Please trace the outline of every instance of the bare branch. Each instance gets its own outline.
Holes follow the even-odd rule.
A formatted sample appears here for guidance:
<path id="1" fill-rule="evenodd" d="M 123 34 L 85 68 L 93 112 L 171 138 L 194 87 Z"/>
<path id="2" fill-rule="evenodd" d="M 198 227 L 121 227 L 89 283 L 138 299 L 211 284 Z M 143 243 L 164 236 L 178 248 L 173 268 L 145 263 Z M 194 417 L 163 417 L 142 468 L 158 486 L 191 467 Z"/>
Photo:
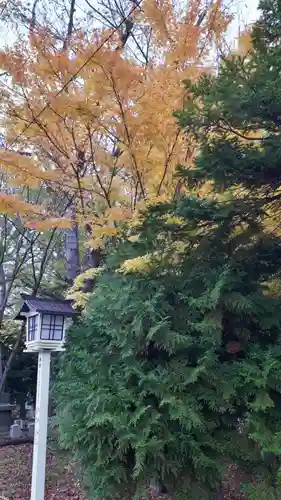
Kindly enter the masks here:
<path id="1" fill-rule="evenodd" d="M 234 134 L 243 139 L 251 141 L 264 141 L 268 138 L 266 137 L 253 137 L 247 136 L 240 132 L 234 129 L 226 119 L 222 118 L 220 118 L 218 122 L 216 124 L 219 128 L 227 132 L 230 132 Z M 220 121 L 226 124 L 226 127 L 222 126 L 220 123 Z"/>
<path id="2" fill-rule="evenodd" d="M 109 79 L 112 85 L 112 86 L 120 111 L 128 144 L 131 157 L 134 165 L 137 178 L 144 200 L 145 198 L 145 192 L 142 181 L 141 176 L 139 172 L 137 162 L 135 156 L 132 152 L 130 147 L 131 145 L 131 139 L 128 125 L 123 107 L 122 101 L 118 92 L 117 91 L 113 76 L 112 74 L 111 74 Z M 105 73 L 107 77 L 108 79 L 108 75 Z"/>
<path id="3" fill-rule="evenodd" d="M 106 24 L 108 24 L 111 28 L 115 28 L 116 26 L 116 24 L 115 24 L 108 19 L 101 11 L 97 9 L 87 0 L 85 0 L 85 1 L 90 8 L 94 11 L 96 15 L 100 16 L 100 18 L 104 20 Z"/>
<path id="4" fill-rule="evenodd" d="M 74 26 L 74 20 L 75 6 L 76 0 L 71 0 L 70 8 L 69 19 L 66 38 L 63 45 L 63 49 L 66 50 L 68 46 L 70 39 L 71 38 Z"/>
<path id="5" fill-rule="evenodd" d="M 180 130 L 178 130 L 174 141 L 171 149 L 167 157 L 164 165 L 164 169 L 163 174 L 158 187 L 157 192 L 157 196 L 159 196 L 161 191 L 162 186 L 166 176 L 169 166 L 169 164 L 173 154 L 175 148 L 180 134 Z"/>
<path id="6" fill-rule="evenodd" d="M 91 132 L 89 127 L 88 129 L 89 137 L 91 156 L 92 164 L 100 187 L 103 193 L 109 207 L 111 207 L 111 204 L 108 192 L 106 190 L 101 180 L 98 170 L 97 171 L 94 155 L 94 150 L 93 146 Z"/>
<path id="7" fill-rule="evenodd" d="M 36 10 L 37 4 L 38 4 L 40 0 L 34 0 L 33 6 L 32 9 L 32 15 L 30 24 L 30 28 L 31 32 L 35 29 L 36 23 Z"/>

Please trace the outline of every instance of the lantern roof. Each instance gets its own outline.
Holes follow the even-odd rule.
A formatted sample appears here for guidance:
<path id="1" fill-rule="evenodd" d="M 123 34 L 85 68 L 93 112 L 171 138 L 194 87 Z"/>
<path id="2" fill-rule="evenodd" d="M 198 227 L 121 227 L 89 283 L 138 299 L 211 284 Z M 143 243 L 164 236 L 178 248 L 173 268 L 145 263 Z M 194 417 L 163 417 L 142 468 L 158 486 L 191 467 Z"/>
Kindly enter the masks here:
<path id="1" fill-rule="evenodd" d="M 21 294 L 23 301 L 22 307 L 19 312 L 15 318 L 15 320 L 21 320 L 25 319 L 25 314 L 30 312 L 34 312 L 46 314 L 69 316 L 67 317 L 75 316 L 80 314 L 78 310 L 73 309 L 73 300 L 41 299 L 34 295 Z"/>

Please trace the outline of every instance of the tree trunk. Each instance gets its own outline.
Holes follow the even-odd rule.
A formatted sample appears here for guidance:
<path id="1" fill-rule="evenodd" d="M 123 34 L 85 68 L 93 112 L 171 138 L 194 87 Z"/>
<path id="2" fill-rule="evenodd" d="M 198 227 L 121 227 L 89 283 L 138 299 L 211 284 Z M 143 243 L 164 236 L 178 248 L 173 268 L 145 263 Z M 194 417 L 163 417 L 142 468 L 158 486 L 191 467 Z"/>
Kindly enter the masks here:
<path id="1" fill-rule="evenodd" d="M 11 351 L 10 355 L 8 359 L 2 376 L 0 382 L 0 396 L 4 391 L 4 389 L 7 378 L 9 372 L 14 358 L 17 352 L 25 332 L 25 322 L 23 322 L 19 334 L 15 343 Z"/>
<path id="2" fill-rule="evenodd" d="M 23 393 L 19 394 L 18 395 L 16 399 L 18 404 L 19 404 L 20 408 L 20 419 L 21 419 L 25 420 L 26 416 L 26 409 L 25 405 L 26 401 L 26 397 L 25 394 L 21 394 Z"/>
<path id="3" fill-rule="evenodd" d="M 216 498 L 216 500 L 224 500 L 224 494 L 222 489 L 221 487 L 217 493 Z"/>
<path id="4" fill-rule="evenodd" d="M 65 39 L 63 47 L 65 51 L 66 50 L 72 34 L 74 25 L 74 20 L 75 6 L 76 0 L 71 0 L 69 16 L 66 39 Z"/>
<path id="5" fill-rule="evenodd" d="M 65 248 L 66 254 L 67 274 L 67 278 L 70 283 L 74 283 L 73 282 L 80 272 L 79 244 L 78 227 L 76 223 L 73 223 L 72 229 L 67 230 L 65 236 Z"/>
<path id="6" fill-rule="evenodd" d="M 0 265 L 0 302 L 1 306 L 0 311 L 0 329 L 2 328 L 4 313 L 7 301 L 7 294 L 6 277 L 3 264 L 3 258 L 1 258 L 2 261 Z M 1 381 L 3 370 L 3 346 L 1 342 L 0 343 L 0 383 Z M 1 390 L 0 393 L 1 395 Z"/>
<path id="7" fill-rule="evenodd" d="M 84 270 L 86 270 L 92 268 L 98 268 L 101 264 L 102 259 L 102 255 L 100 251 L 98 250 L 93 250 L 87 249 L 84 256 Z M 84 283 L 82 289 L 83 294 L 84 293 L 88 293 L 92 291 L 94 287 L 96 279 L 94 278 L 88 278 L 83 281 L 85 282 Z"/>
<path id="8" fill-rule="evenodd" d="M 2 349 L 3 351 L 2 346 L 2 345 L 0 342 L 0 381 L 1 381 L 3 369 L 3 365 L 2 356 L 3 356 Z"/>
<path id="9" fill-rule="evenodd" d="M 55 359 L 53 355 L 51 358 L 50 375 L 50 385 L 49 396 L 48 415 L 49 417 L 53 417 L 55 414 L 55 404 L 54 399 L 52 394 L 53 386 L 55 381 L 55 377 L 54 368 L 56 361 L 56 357 Z"/>

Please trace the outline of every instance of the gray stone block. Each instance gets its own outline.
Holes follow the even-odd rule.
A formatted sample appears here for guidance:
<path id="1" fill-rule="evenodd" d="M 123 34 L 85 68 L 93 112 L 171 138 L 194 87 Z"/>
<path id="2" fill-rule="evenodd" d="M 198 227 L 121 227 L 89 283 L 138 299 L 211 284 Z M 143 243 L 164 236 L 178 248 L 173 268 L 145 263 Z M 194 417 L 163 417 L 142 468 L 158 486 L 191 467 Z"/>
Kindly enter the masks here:
<path id="1" fill-rule="evenodd" d="M 29 423 L 28 426 L 28 437 L 33 438 L 34 436 L 35 427 L 35 423 L 31 422 L 33 423 Z"/>
<path id="2" fill-rule="evenodd" d="M 9 435 L 10 426 L 12 425 L 13 421 L 12 416 L 12 412 L 15 408 L 15 405 L 11 405 L 7 403 L 0 403 L 0 423 L 1 435 L 5 434 Z"/>
<path id="3" fill-rule="evenodd" d="M 20 439 L 22 436 L 22 431 L 20 425 L 16 424 L 13 424 L 10 428 L 10 438 L 13 439 Z"/>
<path id="4" fill-rule="evenodd" d="M 20 425 L 22 430 L 26 430 L 28 425 L 26 420 L 22 419 L 21 418 Z"/>
<path id="5" fill-rule="evenodd" d="M 11 397 L 9 393 L 2 393 L 0 396 L 0 403 L 3 404 L 10 404 L 11 400 Z"/>

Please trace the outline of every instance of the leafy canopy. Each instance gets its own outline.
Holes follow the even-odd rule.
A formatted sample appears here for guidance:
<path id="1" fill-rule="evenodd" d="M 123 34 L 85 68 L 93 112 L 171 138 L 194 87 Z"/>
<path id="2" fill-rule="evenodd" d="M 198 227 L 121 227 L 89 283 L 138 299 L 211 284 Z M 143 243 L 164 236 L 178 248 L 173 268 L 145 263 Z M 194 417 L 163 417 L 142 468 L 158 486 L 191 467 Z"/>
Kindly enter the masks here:
<path id="1" fill-rule="evenodd" d="M 186 194 L 150 208 L 136 228 L 130 229 L 108 259 L 81 322 L 70 331 L 68 350 L 62 360 L 57 390 L 58 411 L 62 444 L 82 463 L 91 499 L 138 498 L 151 480 L 159 480 L 173 499 L 214 499 L 228 463 L 236 461 L 254 478 L 255 488 L 249 487 L 251 499 L 259 500 L 264 492 L 278 499 L 280 470 L 280 416 L 281 396 L 280 333 L 281 321 L 280 302 L 271 294 L 270 281 L 279 276 L 281 260 L 280 237 L 268 225 L 268 212 L 279 199 L 280 177 L 279 91 L 280 85 L 280 16 L 279 1 L 263 2 L 263 15 L 253 32 L 252 47 L 245 55 L 224 61 L 217 77 L 203 76 L 197 84 L 186 83 L 197 99 L 187 99 L 178 117 L 182 127 L 198 141 L 201 147 L 193 170 L 182 168 L 178 178 L 187 188 Z M 199 198 L 192 187 L 207 183 L 209 192 Z"/>
<path id="2" fill-rule="evenodd" d="M 169 196 L 177 188 L 173 173 L 177 164 L 193 160 L 194 142 L 185 139 L 172 113 L 174 109 L 181 107 L 185 91 L 182 81 L 186 78 L 196 79 L 204 67 L 214 65 L 212 56 L 214 44 L 221 44 L 221 36 L 231 20 L 220 0 L 213 2 L 200 21 L 200 15 L 205 9 L 205 2 L 190 1 L 186 9 L 179 11 L 171 0 L 162 2 L 144 0 L 140 8 L 136 8 L 129 19 L 136 31 L 138 26 L 148 34 L 143 40 L 141 47 L 148 56 L 140 61 L 129 53 L 119 30 L 94 29 L 91 38 L 86 31 L 74 31 L 67 48 L 63 50 L 49 31 L 37 29 L 31 33 L 29 38 L 1 51 L 0 66 L 8 76 L 0 81 L 1 103 L 5 133 L 4 146 L 0 152 L 0 165 L 13 185 L 37 188 L 47 185 L 51 194 L 63 194 L 72 200 L 73 213 L 62 214 L 45 201 L 40 207 L 12 197 L 4 197 L 0 203 L 3 210 L 20 211 L 33 227 L 43 231 L 51 227 L 69 227 L 73 216 L 80 222 L 90 227 L 91 247 L 98 247 L 104 238 L 117 234 L 119 224 L 130 219 L 136 208 L 149 201 Z M 128 27 L 129 20 L 121 26 Z"/>

